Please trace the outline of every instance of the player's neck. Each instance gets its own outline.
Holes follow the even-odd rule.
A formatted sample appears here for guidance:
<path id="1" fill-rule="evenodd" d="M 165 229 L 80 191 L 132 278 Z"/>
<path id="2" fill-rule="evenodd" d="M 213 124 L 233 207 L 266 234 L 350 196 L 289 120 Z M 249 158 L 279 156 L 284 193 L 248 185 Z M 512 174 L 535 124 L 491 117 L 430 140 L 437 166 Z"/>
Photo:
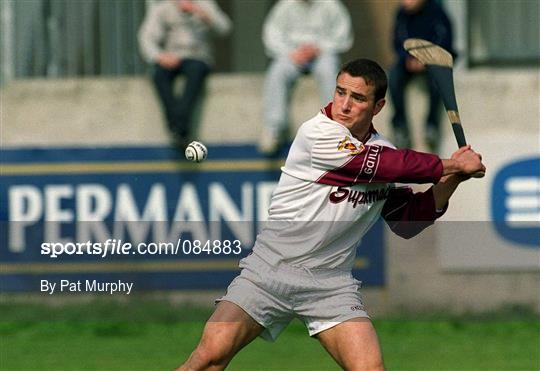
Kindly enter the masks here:
<path id="1" fill-rule="evenodd" d="M 370 123 L 366 125 L 361 125 L 360 127 L 356 127 L 350 130 L 352 135 L 358 140 L 364 143 L 368 141 L 371 135 L 371 132 L 372 124 Z"/>

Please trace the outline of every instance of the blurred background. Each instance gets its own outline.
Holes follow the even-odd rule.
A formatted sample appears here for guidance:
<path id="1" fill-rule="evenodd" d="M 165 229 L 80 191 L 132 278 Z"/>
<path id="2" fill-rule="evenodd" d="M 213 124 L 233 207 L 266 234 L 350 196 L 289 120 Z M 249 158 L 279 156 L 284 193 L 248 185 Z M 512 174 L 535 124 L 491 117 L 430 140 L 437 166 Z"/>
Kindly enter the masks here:
<path id="1" fill-rule="evenodd" d="M 214 298 L 220 296 L 237 271 L 238 256 L 151 256 L 98 258 L 69 255 L 53 261 L 39 252 L 42 242 L 104 241 L 108 238 L 123 238 L 128 241 L 155 241 L 173 239 L 183 233 L 215 240 L 240 239 L 247 254 L 266 212 L 287 148 L 271 159 L 258 153 L 256 146 L 262 126 L 262 87 L 268 62 L 262 41 L 262 25 L 275 0 L 217 0 L 218 5 L 232 21 L 231 34 L 214 42 L 216 64 L 206 83 L 203 102 L 196 113 L 196 138 L 209 146 L 209 160 L 199 165 L 188 164 L 170 142 L 163 114 L 151 83 L 150 72 L 138 49 L 137 32 L 149 8 L 159 0 L 0 0 L 1 68 L 0 260 L 2 335 L 1 369 L 62 369 L 79 368 L 78 359 L 89 359 L 87 369 L 168 369 L 189 354 Z M 460 113 L 468 141 L 483 155 L 488 171 L 486 178 L 468 182 L 458 189 L 443 220 L 413 240 L 401 240 L 380 223 L 359 247 L 355 275 L 365 283 L 363 291 L 368 311 L 374 316 L 391 369 L 538 369 L 540 365 L 540 92 L 540 3 L 536 0 L 440 0 L 454 27 L 454 46 L 459 55 L 454 75 Z M 394 62 L 391 27 L 400 2 L 387 0 L 342 0 L 351 17 L 355 42 L 341 61 L 359 57 L 374 59 L 388 70 Z M 260 369 L 260 352 L 270 349 L 287 358 L 290 351 L 313 354 L 314 366 L 267 360 L 268 369 L 334 369 L 324 352 L 308 340 L 300 327 L 293 327 L 281 344 L 254 346 L 231 369 Z M 71 279 L 127 280 L 135 283 L 132 295 L 48 294 L 39 291 L 41 280 Z M 297 126 L 320 110 L 317 86 L 311 76 L 302 76 L 291 96 L 291 139 Z M 418 150 L 428 150 L 422 142 L 422 119 L 428 103 L 423 85 L 415 83 L 407 89 L 411 129 Z M 457 144 L 444 118 L 440 156 L 449 157 Z M 382 135 L 391 136 L 390 103 L 373 122 Z M 24 355 L 34 335 L 44 351 L 34 358 Z M 157 360 L 142 357 L 123 347 L 151 349 Z M 454 349 L 433 344 L 446 338 L 463 347 Z M 72 344 L 73 356 L 60 355 L 56 349 Z M 120 360 L 107 355 L 107 348 L 120 352 Z M 94 324 L 81 330 L 81 317 Z M 488 322 L 485 328 L 470 319 Z M 431 319 L 433 328 L 418 318 Z M 435 362 L 426 360 L 427 348 Z"/>
<path id="2" fill-rule="evenodd" d="M 85 1 L 39 0 L 7 1 L 2 1 L 2 81 L 28 77 L 139 76 L 145 72 L 145 65 L 138 51 L 136 35 L 148 7 L 160 0 Z M 517 67 L 537 65 L 539 56 L 538 33 L 538 2 L 530 0 L 502 1 L 484 1 L 480 0 L 452 1 L 442 1 L 454 24 L 456 35 L 456 45 L 463 65 L 470 67 L 486 66 Z M 262 23 L 276 0 L 218 0 L 219 7 L 234 21 L 233 31 L 227 39 L 216 44 L 217 58 L 216 71 L 228 73 L 264 72 L 267 62 L 261 40 Z M 353 19 L 355 41 L 352 49 L 344 55 L 343 59 L 348 60 L 359 55 L 379 61 L 383 65 L 389 66 L 392 61 L 391 31 L 394 14 L 399 6 L 399 1 L 343 0 Z"/>

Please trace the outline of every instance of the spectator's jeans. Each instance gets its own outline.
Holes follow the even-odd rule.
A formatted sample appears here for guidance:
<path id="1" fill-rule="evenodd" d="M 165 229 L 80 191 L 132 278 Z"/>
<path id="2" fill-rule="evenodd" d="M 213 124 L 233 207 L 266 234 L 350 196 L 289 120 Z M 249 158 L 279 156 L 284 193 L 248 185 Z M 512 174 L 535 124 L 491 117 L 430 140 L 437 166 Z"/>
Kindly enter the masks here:
<path id="1" fill-rule="evenodd" d="M 394 114 L 392 120 L 394 129 L 400 129 L 408 134 L 408 128 L 406 112 L 405 95 L 405 89 L 410 80 L 417 75 L 411 73 L 406 70 L 404 63 L 398 63 L 390 70 L 389 81 L 389 89 L 394 109 Z M 426 129 L 433 129 L 438 130 L 440 120 L 441 104 L 441 100 L 435 83 L 425 75 L 427 82 L 427 87 L 429 95 L 429 109 L 426 120 Z"/>
<path id="2" fill-rule="evenodd" d="M 204 62 L 192 59 L 183 59 L 179 67 L 171 70 L 164 68 L 156 64 L 154 67 L 153 80 L 161 101 L 166 117 L 169 129 L 174 134 L 183 137 L 188 137 L 190 133 L 192 116 L 198 99 L 203 91 L 205 81 L 210 71 L 210 67 Z M 178 75 L 184 75 L 186 80 L 184 86 L 183 93 L 177 97 L 174 93 L 174 81 Z"/>
<path id="3" fill-rule="evenodd" d="M 321 54 L 317 59 L 305 66 L 299 66 L 295 64 L 286 56 L 282 56 L 272 60 L 266 75 L 263 94 L 264 114 L 264 124 L 268 132 L 276 137 L 282 134 L 283 130 L 287 127 L 289 116 L 289 102 L 291 89 L 301 74 L 308 73 L 312 73 L 318 84 L 321 102 L 324 105 L 331 101 L 334 93 L 336 81 L 336 76 L 339 69 L 339 59 L 337 55 L 331 54 Z"/>

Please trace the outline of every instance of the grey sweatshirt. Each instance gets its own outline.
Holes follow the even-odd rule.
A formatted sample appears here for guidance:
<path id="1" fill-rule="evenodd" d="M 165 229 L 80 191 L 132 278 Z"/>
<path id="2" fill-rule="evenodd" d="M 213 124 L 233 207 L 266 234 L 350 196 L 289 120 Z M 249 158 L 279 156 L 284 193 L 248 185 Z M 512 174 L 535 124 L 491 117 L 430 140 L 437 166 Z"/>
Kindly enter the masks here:
<path id="1" fill-rule="evenodd" d="M 210 19 L 208 23 L 202 20 L 199 16 L 181 11 L 178 6 L 178 0 L 163 0 L 150 8 L 139 31 L 138 36 L 140 50 L 145 60 L 150 63 L 155 63 L 160 53 L 166 52 L 175 54 L 181 58 L 189 58 L 201 60 L 212 66 L 214 59 L 210 39 L 213 33 L 223 36 L 231 30 L 231 22 L 229 18 L 217 5 L 214 0 L 193 0 L 194 3 L 202 8 Z"/>

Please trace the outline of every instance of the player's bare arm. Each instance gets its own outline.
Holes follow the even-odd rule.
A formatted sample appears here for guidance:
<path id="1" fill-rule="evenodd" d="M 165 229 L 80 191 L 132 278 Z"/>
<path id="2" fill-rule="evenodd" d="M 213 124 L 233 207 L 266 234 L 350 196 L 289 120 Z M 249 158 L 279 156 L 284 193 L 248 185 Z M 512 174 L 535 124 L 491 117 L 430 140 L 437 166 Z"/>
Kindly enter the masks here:
<path id="1" fill-rule="evenodd" d="M 434 186 L 424 192 L 414 193 L 410 188 L 400 187 L 392 190 L 381 214 L 388 224 L 393 232 L 404 238 L 410 238 L 415 236 L 430 225 L 445 212 L 450 198 L 461 182 L 468 179 L 477 171 L 485 171 L 485 167 L 481 162 L 481 156 L 470 149 L 470 146 L 464 146 L 458 150 L 447 160 L 438 160 L 442 163 L 443 171 L 452 174 L 441 176 Z"/>
<path id="2" fill-rule="evenodd" d="M 433 186 L 433 194 L 436 208 L 441 209 L 446 206 L 450 198 L 461 182 L 470 179 L 470 175 L 463 173 L 459 173 L 457 174 L 443 176 L 437 184 Z M 464 146 L 454 153 L 451 158 L 458 161 L 463 154 L 468 155 L 471 151 L 469 146 Z M 476 154 L 476 156 L 472 155 L 473 161 L 480 160 L 482 158 L 480 154 Z M 485 172 L 486 168 L 482 165 L 481 171 Z"/>
<path id="3" fill-rule="evenodd" d="M 460 183 L 470 178 L 469 176 L 458 174 L 452 174 L 454 175 L 445 176 L 441 178 L 440 182 L 433 186 L 432 189 L 436 209 L 440 210 L 446 207 L 450 198 L 455 191 L 458 187 Z"/>

